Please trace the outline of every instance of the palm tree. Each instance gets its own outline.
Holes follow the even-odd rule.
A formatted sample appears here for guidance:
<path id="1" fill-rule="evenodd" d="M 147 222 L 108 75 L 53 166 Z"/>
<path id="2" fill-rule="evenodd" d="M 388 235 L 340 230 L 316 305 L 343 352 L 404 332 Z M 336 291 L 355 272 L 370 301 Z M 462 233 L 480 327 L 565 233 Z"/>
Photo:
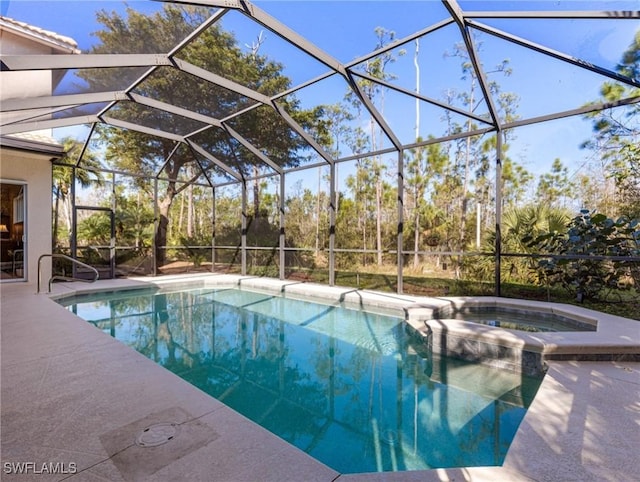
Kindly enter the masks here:
<path id="1" fill-rule="evenodd" d="M 553 232 L 565 231 L 571 218 L 571 213 L 566 209 L 546 203 L 538 203 L 536 204 L 529 204 L 522 207 L 514 207 L 505 211 L 502 218 L 502 230 L 503 236 L 502 243 L 503 251 L 508 252 L 533 254 L 527 244 L 523 240 L 524 237 L 536 237 L 544 233 Z"/>
<path id="2" fill-rule="evenodd" d="M 502 235 L 501 244 L 501 254 L 528 255 L 539 254 L 522 239 L 533 239 L 544 233 L 565 231 L 572 216 L 567 209 L 544 203 L 536 204 L 528 204 L 520 207 L 514 206 L 506 209 L 502 216 L 501 231 Z M 527 274 L 537 267 L 535 259 L 523 257 L 510 257 L 508 265 L 508 279 L 526 281 Z M 474 278 L 482 280 L 492 280 L 494 265 L 487 257 L 485 262 L 479 262 L 475 260 L 468 268 Z M 495 253 L 496 237 L 495 231 L 491 231 L 484 239 L 482 245 L 482 251 L 488 253 Z"/>
<path id="3" fill-rule="evenodd" d="M 71 230 L 72 210 L 71 197 L 71 184 L 73 181 L 73 168 L 61 165 L 53 165 L 52 172 L 52 190 L 55 201 L 54 208 L 53 241 L 55 247 L 60 246 L 59 234 L 60 202 L 63 207 L 62 214 L 68 234 Z M 62 141 L 65 154 L 58 162 L 66 164 L 75 164 L 82 150 L 83 145 L 78 141 L 69 137 L 65 137 Z M 103 185 L 103 177 L 101 172 L 79 168 L 75 170 L 75 179 L 83 187 L 88 187 L 92 182 L 99 186 Z M 82 162 L 83 167 L 92 168 L 99 168 L 100 164 L 95 154 L 88 149 L 83 153 Z"/>

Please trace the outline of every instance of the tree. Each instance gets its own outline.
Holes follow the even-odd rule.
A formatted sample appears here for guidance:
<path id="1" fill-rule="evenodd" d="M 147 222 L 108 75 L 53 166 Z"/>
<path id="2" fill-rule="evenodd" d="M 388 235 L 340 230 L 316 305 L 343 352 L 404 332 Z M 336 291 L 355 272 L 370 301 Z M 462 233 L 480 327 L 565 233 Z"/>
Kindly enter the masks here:
<path id="1" fill-rule="evenodd" d="M 530 185 L 534 178 L 532 174 L 523 166 L 514 162 L 510 157 L 506 156 L 503 159 L 502 173 L 503 185 L 503 202 L 504 206 L 511 205 L 515 206 L 520 204 L 525 198 Z"/>
<path id="2" fill-rule="evenodd" d="M 325 123 L 328 134 L 332 140 L 329 150 L 330 154 L 335 158 L 340 157 L 341 146 L 344 142 L 348 145 L 353 144 L 352 140 L 356 134 L 354 130 L 348 123 L 354 119 L 354 115 L 350 112 L 347 104 L 341 103 L 327 106 L 323 108 L 325 116 Z M 339 193 L 337 187 L 339 186 L 338 165 L 335 166 L 336 173 L 334 181 L 336 189 L 336 210 L 338 210 L 340 205 Z"/>
<path id="3" fill-rule="evenodd" d="M 413 200 L 413 214 L 411 218 L 413 223 L 414 235 L 413 249 L 415 253 L 413 263 L 414 268 L 418 267 L 421 242 L 421 236 L 425 230 L 433 229 L 434 210 L 430 208 L 426 195 L 434 187 L 430 186 L 442 173 L 447 161 L 446 153 L 440 144 L 431 144 L 426 147 L 419 147 L 411 151 L 411 156 L 405 155 L 407 159 L 405 180 L 407 193 L 409 198 L 406 202 Z M 433 237 L 433 233 L 427 234 Z M 418 142 L 422 141 L 418 137 Z"/>
<path id="4" fill-rule="evenodd" d="M 606 177 L 615 183 L 615 198 L 613 205 L 617 207 L 617 214 L 632 218 L 640 216 L 640 147 L 640 104 L 636 103 L 627 106 L 608 109 L 586 116 L 593 120 L 593 138 L 583 143 L 582 147 L 592 150 L 597 153 L 603 165 Z M 632 79 L 637 79 L 640 75 L 640 29 L 635 35 L 633 40 L 616 67 L 617 72 Z M 601 101 L 613 102 L 640 95 L 640 89 L 617 82 L 607 81 L 600 88 Z"/>
<path id="5" fill-rule="evenodd" d="M 542 174 L 539 179 L 536 196 L 541 204 L 566 207 L 566 200 L 571 197 L 575 189 L 575 184 L 569 180 L 568 169 L 558 157 L 553 161 L 551 172 Z"/>
<path id="6" fill-rule="evenodd" d="M 359 168 L 364 169 L 370 178 L 366 180 L 374 185 L 375 193 L 375 235 L 378 267 L 382 265 L 382 247 L 383 243 L 382 234 L 382 212 L 384 188 L 383 175 L 386 167 L 379 154 L 372 157 L 363 158 L 359 162 Z M 393 52 L 388 51 L 380 55 L 366 61 L 364 67 L 365 72 L 372 78 L 387 81 L 395 78 L 395 75 L 387 71 L 389 65 L 396 61 L 396 57 Z M 384 114 L 385 94 L 386 88 L 381 84 L 369 79 L 361 79 L 358 83 L 363 92 L 374 104 L 379 113 Z M 373 117 L 369 115 L 369 151 L 375 152 L 381 148 L 384 133 Z M 381 49 L 386 45 L 395 40 L 395 32 L 387 30 L 381 27 L 376 27 L 375 32 L 377 39 L 375 50 Z M 359 110 L 360 104 L 355 102 L 356 96 L 351 91 L 347 96 Z M 366 249 L 366 234 L 363 234 L 363 249 Z M 404 55 L 406 51 L 400 50 L 397 55 Z M 356 181 L 361 177 L 357 174 Z"/>
<path id="7" fill-rule="evenodd" d="M 61 216 L 64 221 L 67 233 L 71 233 L 72 223 L 71 187 L 74 177 L 74 168 L 57 165 L 53 165 L 52 170 L 54 206 L 53 225 L 53 231 L 52 235 L 54 247 L 61 246 L 59 221 Z M 66 136 L 61 142 L 65 153 L 60 160 L 61 163 L 75 164 L 82 150 L 83 145 L 76 140 Z M 92 171 L 85 169 L 75 169 L 75 181 L 85 188 L 94 183 L 100 187 L 103 183 L 103 175 L 98 171 Z M 83 157 L 83 166 L 87 168 L 99 168 L 96 154 L 90 150 L 86 150 Z M 62 217 L 60 208 L 62 202 Z"/>
<path id="8" fill-rule="evenodd" d="M 464 249 L 468 241 L 469 230 L 468 221 L 471 203 L 475 200 L 485 209 L 489 208 L 494 192 L 494 184 L 487 177 L 491 171 L 491 160 L 496 158 L 489 152 L 495 152 L 495 137 L 484 139 L 480 136 L 468 136 L 450 144 L 452 163 L 446 171 L 442 193 L 449 193 L 441 201 L 447 200 L 450 204 L 446 208 L 449 226 L 448 231 L 448 248 L 456 250 Z M 446 102 L 453 104 L 458 100 L 469 113 L 478 115 L 481 106 L 486 105 L 484 97 L 480 92 L 480 83 L 465 44 L 461 42 L 455 44 L 452 50 L 444 53 L 445 57 L 457 58 L 460 62 L 461 78 L 469 83 L 465 91 L 450 90 L 446 94 Z M 499 116 L 505 122 L 515 121 L 518 99 L 515 94 L 501 91 L 499 83 L 495 80 L 489 80 L 488 85 L 489 92 L 496 101 Z M 455 121 L 451 112 L 446 111 L 447 134 L 473 131 L 478 127 L 477 122 L 469 118 L 462 124 Z M 485 68 L 486 77 L 493 75 L 511 76 L 511 71 L 507 58 L 489 70 Z M 508 131 L 503 131 L 503 158 L 508 148 Z M 473 38 L 478 50 L 482 50 L 482 41 L 478 38 Z"/>
<path id="9" fill-rule="evenodd" d="M 106 156 L 117 168 L 151 177 L 164 165 L 163 175 L 170 179 L 158 200 L 159 219 L 156 233 L 157 259 L 159 264 L 163 263 L 171 205 L 177 194 L 188 187 L 188 183 L 180 184 L 176 182 L 187 166 L 198 161 L 207 168 L 216 169 L 204 159 L 197 159 L 190 149 L 180 148 L 169 158 L 175 146 L 172 140 L 129 130 L 100 127 L 99 134 L 106 145 Z M 126 17 L 114 12 L 101 11 L 97 18 L 104 28 L 95 34 L 101 43 L 90 50 L 94 54 L 122 51 L 123 46 L 137 53 L 169 52 L 174 46 L 176 39 L 183 39 L 208 18 L 208 9 L 180 7 L 167 4 L 162 11 L 148 16 L 127 8 Z M 210 71 L 269 96 L 288 88 L 291 81 L 282 74 L 282 66 L 255 52 L 243 53 L 233 35 L 214 25 L 202 33 L 180 52 L 180 58 L 200 68 Z M 227 89 L 221 88 L 172 68 L 161 67 L 136 87 L 135 93 L 217 118 L 242 110 L 254 101 Z M 229 125 L 281 166 L 296 166 L 301 162 L 308 145 L 294 133 L 270 106 L 261 106 L 229 121 Z M 255 175 L 255 166 L 262 162 L 243 148 L 222 129 L 210 126 L 191 139 L 206 150 L 230 165 L 246 178 Z M 109 114 L 115 117 L 169 132 L 190 133 L 203 128 L 201 123 L 129 102 L 120 102 Z M 135 81 L 141 73 L 117 70 L 111 72 L 107 70 L 87 70 L 80 74 L 91 90 L 108 89 L 117 77 L 119 84 Z M 297 100 L 291 96 L 279 101 L 284 109 L 301 125 L 311 130 L 321 141 L 324 131 L 320 121 L 321 110 L 302 111 Z M 259 196 L 254 196 L 255 210 L 259 214 Z"/>
<path id="10" fill-rule="evenodd" d="M 116 245 L 140 248 L 150 245 L 149 241 L 152 237 L 153 233 L 153 223 L 154 213 L 152 207 L 148 202 L 150 196 L 146 193 L 140 190 L 133 192 L 123 185 L 122 181 L 115 187 L 116 204 L 117 208 L 116 217 Z"/>

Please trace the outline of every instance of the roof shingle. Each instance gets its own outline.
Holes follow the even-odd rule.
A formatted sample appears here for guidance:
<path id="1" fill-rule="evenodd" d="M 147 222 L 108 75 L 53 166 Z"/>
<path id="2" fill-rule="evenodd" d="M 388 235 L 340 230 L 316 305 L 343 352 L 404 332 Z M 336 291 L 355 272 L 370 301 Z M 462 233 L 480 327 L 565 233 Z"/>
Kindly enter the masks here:
<path id="1" fill-rule="evenodd" d="M 78 46 L 76 41 L 69 37 L 57 34 L 57 33 L 33 26 L 24 22 L 18 21 L 4 16 L 0 16 L 0 27 L 5 29 L 14 31 L 15 33 L 25 35 L 31 38 L 35 38 L 52 45 L 60 49 L 70 51 L 67 53 L 80 53 Z"/>

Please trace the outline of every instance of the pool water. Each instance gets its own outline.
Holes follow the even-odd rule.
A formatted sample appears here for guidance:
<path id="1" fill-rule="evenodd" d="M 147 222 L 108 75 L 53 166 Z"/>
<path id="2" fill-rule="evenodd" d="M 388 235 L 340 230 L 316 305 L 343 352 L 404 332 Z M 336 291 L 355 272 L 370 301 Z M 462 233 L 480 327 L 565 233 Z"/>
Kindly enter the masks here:
<path id="1" fill-rule="evenodd" d="M 396 471 L 436 468 L 501 465 L 517 429 L 541 380 L 451 359 L 433 357 L 406 335 L 401 318 L 333 305 L 232 288 L 216 288 L 171 292 L 149 291 L 122 292 L 59 301 L 68 309 L 302 450 L 341 473 Z"/>
<path id="2" fill-rule="evenodd" d="M 553 313 L 520 310 L 493 306 L 494 307 L 466 307 L 455 312 L 449 309 L 444 310 L 436 315 L 433 319 L 453 319 L 476 323 L 513 330 L 532 332 L 559 332 L 582 331 L 595 331 L 597 326 Z"/>

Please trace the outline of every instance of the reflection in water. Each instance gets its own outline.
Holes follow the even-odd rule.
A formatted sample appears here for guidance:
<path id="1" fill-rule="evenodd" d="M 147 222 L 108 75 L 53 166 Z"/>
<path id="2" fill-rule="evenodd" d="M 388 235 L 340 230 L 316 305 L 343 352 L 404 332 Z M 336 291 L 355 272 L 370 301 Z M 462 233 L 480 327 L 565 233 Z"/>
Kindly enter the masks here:
<path id="1" fill-rule="evenodd" d="M 432 356 L 406 338 L 401 319 L 349 309 L 235 289 L 202 289 L 171 293 L 103 296 L 101 301 L 79 302 L 69 308 L 100 328 L 341 473 L 412 470 L 428 468 L 501 465 L 514 434 L 540 382 L 472 364 Z"/>

